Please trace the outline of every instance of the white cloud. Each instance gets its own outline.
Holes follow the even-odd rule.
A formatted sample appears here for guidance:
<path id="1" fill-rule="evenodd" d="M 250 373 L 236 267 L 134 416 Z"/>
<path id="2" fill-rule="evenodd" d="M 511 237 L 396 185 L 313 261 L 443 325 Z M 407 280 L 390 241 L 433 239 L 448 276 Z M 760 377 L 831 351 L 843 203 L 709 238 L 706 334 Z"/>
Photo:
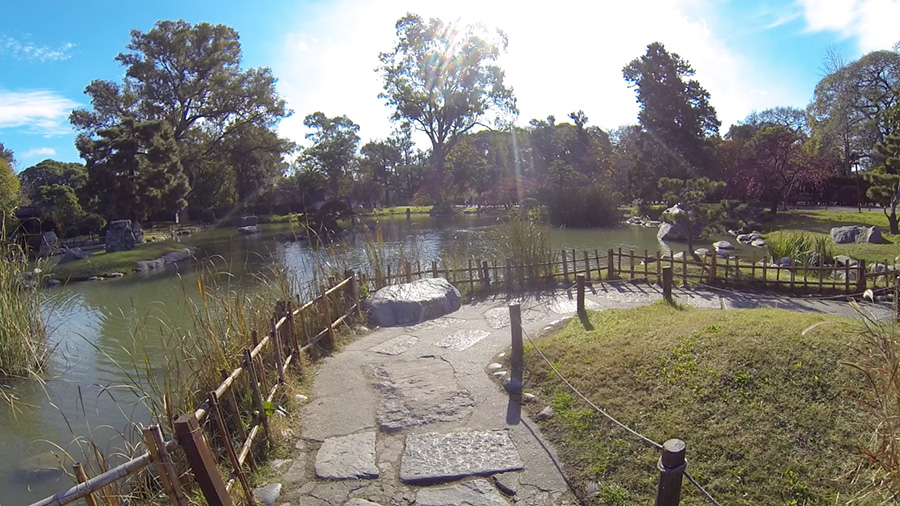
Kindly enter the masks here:
<path id="1" fill-rule="evenodd" d="M 71 51 L 76 45 L 72 43 L 66 43 L 56 47 L 45 46 L 36 44 L 30 41 L 28 36 L 22 41 L 6 35 L 0 35 L 0 56 L 6 55 L 14 59 L 19 60 L 42 62 L 63 61 L 71 58 Z"/>
<path id="2" fill-rule="evenodd" d="M 900 39 L 900 33 L 896 31 L 897 21 L 900 17 L 900 0 L 799 0 L 809 30 L 814 31 L 830 30 L 856 39 L 860 51 L 866 53 L 875 50 L 888 49 Z"/>
<path id="3" fill-rule="evenodd" d="M 346 114 L 361 126 L 362 139 L 388 136 L 391 111 L 377 95 L 382 89 L 381 77 L 376 73 L 378 52 L 391 50 L 395 42 L 394 22 L 408 12 L 448 20 L 475 21 L 504 30 L 509 38 L 509 49 L 500 62 L 519 102 L 520 124 L 552 114 L 562 122 L 571 111 L 584 110 L 592 124 L 608 129 L 638 122 L 635 96 L 622 77 L 622 67 L 645 52 L 647 44 L 658 40 L 691 63 L 701 84 L 708 90 L 725 128 L 753 111 L 781 105 L 801 105 L 809 97 L 792 97 L 784 87 L 723 43 L 704 16 L 716 7 L 707 0 L 649 0 L 641 2 L 586 2 L 575 0 L 555 0 L 549 8 L 547 2 L 463 0 L 444 2 L 342 0 L 334 3 L 319 4 L 304 11 L 296 32 L 285 38 L 282 53 L 272 67 L 280 77 L 279 88 L 296 114 L 281 124 L 281 134 L 300 141 L 306 132 L 302 117 L 317 110 L 331 116 Z"/>
<path id="4" fill-rule="evenodd" d="M 73 131 L 66 121 L 70 111 L 80 104 L 53 92 L 44 90 L 22 91 L 9 91 L 0 89 L 0 128 L 20 128 L 27 133 L 49 136 L 62 135 L 70 135 Z"/>
<path id="5" fill-rule="evenodd" d="M 38 148 L 31 149 L 21 154 L 20 158 L 24 160 L 40 157 L 48 157 L 56 155 L 56 150 L 52 148 L 46 147 Z"/>

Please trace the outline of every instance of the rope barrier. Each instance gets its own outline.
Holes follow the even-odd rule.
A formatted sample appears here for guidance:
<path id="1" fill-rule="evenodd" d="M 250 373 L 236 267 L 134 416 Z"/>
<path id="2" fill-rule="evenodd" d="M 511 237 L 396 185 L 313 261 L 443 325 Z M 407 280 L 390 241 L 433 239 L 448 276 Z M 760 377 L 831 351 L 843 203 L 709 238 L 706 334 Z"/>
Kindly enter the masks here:
<path id="1" fill-rule="evenodd" d="M 656 442 L 631 428 L 614 418 L 601 408 L 597 406 L 591 401 L 564 377 L 546 356 L 527 332 L 523 328 L 523 333 L 533 347 L 559 378 L 580 398 L 596 411 L 605 417 L 614 424 L 629 433 L 635 436 L 647 444 L 657 449 L 663 449 L 662 445 Z"/>
<path id="2" fill-rule="evenodd" d="M 655 441 L 619 421 L 604 410 L 595 404 L 582 393 L 564 377 L 561 373 L 546 356 L 524 328 L 521 330 L 528 341 L 546 363 L 560 379 L 564 383 L 580 398 L 592 408 L 617 426 L 658 450 L 662 450 L 663 446 Z M 721 506 L 721 504 L 708 492 L 685 470 L 684 474 L 693 485 L 715 506 Z"/>

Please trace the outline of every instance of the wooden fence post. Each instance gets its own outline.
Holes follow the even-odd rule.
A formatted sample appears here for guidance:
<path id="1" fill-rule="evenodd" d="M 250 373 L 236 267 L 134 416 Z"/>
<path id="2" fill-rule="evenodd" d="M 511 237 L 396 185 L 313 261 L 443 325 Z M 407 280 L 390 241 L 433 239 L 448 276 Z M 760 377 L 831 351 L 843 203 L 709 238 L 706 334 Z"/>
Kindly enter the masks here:
<path id="1" fill-rule="evenodd" d="M 866 289 L 867 282 L 866 281 L 866 265 L 865 260 L 859 259 L 857 267 L 858 271 L 857 274 L 857 285 L 856 289 L 857 293 L 863 293 Z"/>
<path id="2" fill-rule="evenodd" d="M 75 463 L 73 466 L 73 471 L 79 484 L 84 483 L 88 478 L 80 463 Z M 88 506 L 97 506 L 97 502 L 91 493 L 89 493 L 83 497 L 85 501 Z"/>
<path id="3" fill-rule="evenodd" d="M 197 419 L 193 413 L 189 413 L 180 416 L 175 422 L 175 426 L 177 439 L 184 452 L 196 480 L 209 506 L 231 506 L 232 502 L 222 478 L 218 471 L 215 459 L 204 438 Z"/>
<path id="4" fill-rule="evenodd" d="M 170 456 L 163 441 L 162 434 L 158 425 L 151 425 L 150 427 L 142 428 L 143 439 L 151 457 L 151 461 L 156 469 L 158 477 L 169 500 L 173 504 L 179 506 L 185 506 L 189 503 L 179 485 L 177 473 L 176 473 Z"/>
<path id="5" fill-rule="evenodd" d="M 274 313 L 273 317 L 270 321 L 271 333 L 271 337 L 274 348 L 278 381 L 280 384 L 284 384 L 285 380 L 284 377 L 282 348 L 279 329 L 277 326 L 277 320 L 279 313 L 277 309 Z"/>
<path id="6" fill-rule="evenodd" d="M 663 294 L 664 300 L 670 304 L 674 303 L 673 302 L 672 294 L 673 276 L 673 270 L 671 266 L 666 266 L 662 268 L 662 284 Z"/>
<path id="7" fill-rule="evenodd" d="M 327 345 L 329 350 L 334 350 L 336 345 L 336 341 L 332 324 L 332 320 L 330 306 L 327 293 L 327 288 L 323 286 L 322 289 L 322 302 L 325 319 L 325 327 L 327 338 Z"/>
<path id="8" fill-rule="evenodd" d="M 507 291 L 511 291 L 513 284 L 512 263 L 511 259 L 507 258 L 505 262 L 505 285 Z"/>
<path id="9" fill-rule="evenodd" d="M 515 394 L 521 394 L 523 386 L 523 347 L 521 317 L 521 306 L 518 304 L 509 304 L 509 310 L 511 327 L 510 378 L 504 385 L 505 389 L 510 393 Z"/>
<path id="10" fill-rule="evenodd" d="M 563 278 L 564 282 L 567 283 L 569 282 L 569 271 L 568 267 L 567 254 L 565 249 L 561 249 L 562 256 Z"/>
<path id="11" fill-rule="evenodd" d="M 710 285 L 714 284 L 716 279 L 716 273 L 717 261 L 718 255 L 716 251 L 711 254 L 711 261 L 708 282 Z"/>
<path id="12" fill-rule="evenodd" d="M 356 310 L 357 318 L 361 319 L 362 317 L 359 294 L 359 287 L 357 282 L 357 278 L 353 270 L 348 270 L 344 272 L 345 278 L 349 278 L 350 280 L 348 288 L 348 294 L 350 299 L 354 305 Z"/>
<path id="13" fill-rule="evenodd" d="M 489 290 L 490 286 L 490 278 L 488 265 L 488 261 L 481 261 L 481 281 L 483 290 Z"/>
<path id="14" fill-rule="evenodd" d="M 679 506 L 682 484 L 682 480 L 686 465 L 685 456 L 685 443 L 677 439 L 670 439 L 664 443 L 661 456 L 657 465 L 659 472 L 659 476 L 656 506 Z"/>
<path id="15" fill-rule="evenodd" d="M 577 298 L 576 306 L 577 308 L 577 313 L 582 314 L 585 312 L 585 274 L 576 274 Z"/>
<path id="16" fill-rule="evenodd" d="M 265 409 L 264 399 L 260 391 L 258 382 L 256 369 L 252 360 L 250 350 L 244 349 L 244 365 L 247 369 L 248 373 L 248 377 L 255 406 L 258 412 L 258 416 L 266 434 L 268 442 L 272 441 L 267 417 Z"/>
<path id="17" fill-rule="evenodd" d="M 607 262 L 607 280 L 614 279 L 616 274 L 615 267 L 614 255 L 614 251 L 611 247 L 608 251 Z"/>
<path id="18" fill-rule="evenodd" d="M 591 283 L 591 273 L 589 256 L 587 251 L 583 249 L 583 257 L 585 268 L 585 278 L 586 282 Z"/>
<path id="19" fill-rule="evenodd" d="M 407 283 L 411 283 L 412 281 L 412 270 L 411 263 L 407 260 L 404 264 L 404 271 L 406 282 Z"/>
<path id="20" fill-rule="evenodd" d="M 433 278 L 437 278 L 438 277 L 438 273 L 437 262 L 433 260 L 432 263 L 432 276 Z"/>

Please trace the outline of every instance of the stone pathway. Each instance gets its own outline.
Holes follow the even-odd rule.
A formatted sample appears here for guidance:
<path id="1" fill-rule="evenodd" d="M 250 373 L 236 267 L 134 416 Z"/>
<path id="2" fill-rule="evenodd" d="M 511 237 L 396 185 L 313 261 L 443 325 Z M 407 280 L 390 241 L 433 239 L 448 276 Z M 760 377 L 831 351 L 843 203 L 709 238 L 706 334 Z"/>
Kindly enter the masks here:
<path id="1" fill-rule="evenodd" d="M 411 326 L 378 329 L 347 345 L 343 351 L 322 361 L 313 383 L 314 398 L 300 410 L 301 436 L 293 459 L 278 462 L 280 494 L 268 494 L 266 504 L 314 506 L 439 506 L 578 505 L 562 473 L 554 449 L 542 437 L 538 428 L 496 382 L 508 374 L 491 362 L 510 345 L 508 303 L 521 303 L 524 329 L 531 336 L 575 311 L 574 289 L 516 298 L 497 297 L 465 306 L 450 315 Z M 676 291 L 679 302 L 698 307 L 725 309 L 764 306 L 854 316 L 856 311 L 846 302 L 718 291 Z M 593 309 L 628 308 L 647 304 L 662 298 L 657 286 L 606 283 L 589 290 L 587 306 Z M 878 319 L 891 316 L 886 306 L 865 305 Z"/>

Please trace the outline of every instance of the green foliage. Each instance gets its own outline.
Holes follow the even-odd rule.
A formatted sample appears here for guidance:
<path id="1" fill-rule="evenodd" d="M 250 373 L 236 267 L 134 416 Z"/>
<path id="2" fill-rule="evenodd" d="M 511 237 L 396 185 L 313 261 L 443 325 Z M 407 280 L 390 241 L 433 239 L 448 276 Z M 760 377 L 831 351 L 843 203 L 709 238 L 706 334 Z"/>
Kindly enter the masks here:
<path id="1" fill-rule="evenodd" d="M 396 22 L 397 44 L 390 52 L 381 53 L 379 71 L 384 81 L 384 92 L 379 95 L 394 109 L 393 120 L 410 124 L 427 135 L 432 145 L 432 167 L 439 172 L 443 172 L 445 157 L 458 140 L 460 135 L 470 130 L 492 110 L 500 117 L 516 112 L 512 90 L 504 85 L 504 72 L 494 63 L 506 45 L 506 36 L 499 32 L 495 36 L 483 37 L 476 27 L 462 27 L 436 19 L 426 21 L 416 14 L 408 14 Z"/>
<path id="2" fill-rule="evenodd" d="M 792 233 L 780 233 L 767 236 L 767 244 L 770 256 L 775 259 L 786 257 L 797 261 L 800 265 L 812 267 L 817 266 L 821 260 L 827 265 L 833 263 L 834 253 L 832 243 L 828 237 L 814 236 L 803 233 L 798 234 Z"/>
<path id="3" fill-rule="evenodd" d="M 183 209 L 186 204 L 184 198 L 188 191 L 188 184 L 179 160 L 178 147 L 169 124 L 162 121 L 152 121 L 140 122 L 132 118 L 124 118 L 119 124 L 111 128 L 99 130 L 97 140 L 82 134 L 78 137 L 77 146 L 82 156 L 87 162 L 90 186 L 98 196 L 98 207 L 101 213 L 111 219 L 146 219 L 150 213 L 162 211 L 173 213 Z"/>
<path id="4" fill-rule="evenodd" d="M 73 237 L 79 235 L 84 212 L 72 187 L 54 184 L 40 187 L 40 192 L 33 203 L 42 207 L 42 221 L 52 220 L 56 225 L 57 230 L 65 237 Z"/>
<path id="5" fill-rule="evenodd" d="M 13 212 L 18 207 L 20 200 L 20 185 L 19 180 L 13 171 L 11 164 L 4 158 L 0 156 L 0 215 L 7 216 Z"/>
<path id="6" fill-rule="evenodd" d="M 549 167 L 543 188 L 540 194 L 540 200 L 546 206 L 550 222 L 555 225 L 571 227 L 597 227 L 610 226 L 618 223 L 621 217 L 618 207 L 620 203 L 612 199 L 612 191 L 578 173 L 570 166 L 558 160 Z"/>
<path id="7" fill-rule="evenodd" d="M 54 160 L 46 159 L 35 165 L 27 168 L 18 174 L 21 183 L 23 195 L 34 202 L 40 200 L 42 187 L 46 186 L 59 185 L 71 188 L 75 193 L 82 207 L 87 207 L 92 199 L 84 190 L 88 179 L 88 173 L 84 164 L 59 162 Z"/>

